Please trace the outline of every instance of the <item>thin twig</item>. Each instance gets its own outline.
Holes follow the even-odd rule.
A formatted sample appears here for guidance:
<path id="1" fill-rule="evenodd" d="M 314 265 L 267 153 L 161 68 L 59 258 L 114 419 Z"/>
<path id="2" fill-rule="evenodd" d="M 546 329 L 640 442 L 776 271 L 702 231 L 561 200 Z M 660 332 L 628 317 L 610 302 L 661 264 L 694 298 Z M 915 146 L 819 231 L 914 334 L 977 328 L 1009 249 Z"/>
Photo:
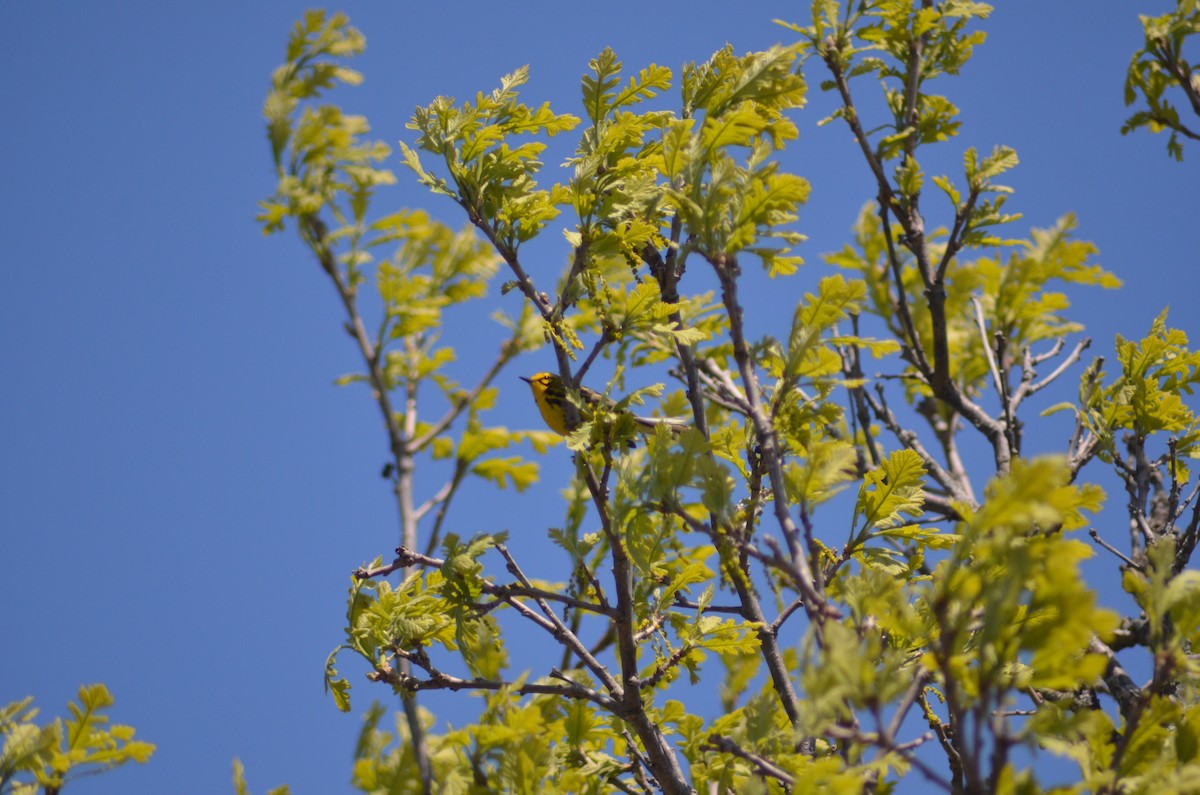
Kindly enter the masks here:
<path id="1" fill-rule="evenodd" d="M 1003 379 L 997 364 L 988 336 L 982 304 L 977 297 L 972 296 L 971 301 L 975 311 L 975 317 L 986 359 L 998 396 L 1002 396 L 1004 392 Z"/>
<path id="2" fill-rule="evenodd" d="M 445 501 L 450 495 L 454 489 L 455 483 L 452 477 L 451 481 L 446 482 L 436 493 L 419 506 L 414 509 L 414 513 L 415 519 L 419 522 L 431 509 Z"/>
<path id="3" fill-rule="evenodd" d="M 641 688 L 647 690 L 655 688 L 662 679 L 675 667 L 696 649 L 689 645 L 684 645 L 671 654 L 667 659 L 657 665 L 654 670 L 649 676 L 642 679 L 640 684 Z"/>
<path id="4" fill-rule="evenodd" d="M 1155 53 L 1174 78 L 1177 84 L 1185 93 L 1196 115 L 1200 117 L 1200 91 L 1193 82 L 1193 77 L 1185 68 L 1186 62 L 1181 63 L 1176 57 L 1166 38 L 1156 38 L 1155 43 Z M 1179 130 L 1189 137 L 1200 141 L 1200 136 L 1190 130 L 1177 120 L 1172 124 L 1167 125 Z"/>
<path id="5" fill-rule="evenodd" d="M 634 636 L 635 641 L 641 643 L 647 638 L 658 633 L 661 629 L 667 618 L 667 614 L 660 612 L 652 617 L 643 628 L 636 632 Z"/>
<path id="6" fill-rule="evenodd" d="M 704 613 L 718 613 L 742 616 L 744 612 L 744 607 L 733 605 L 710 605 L 703 606 Z M 701 606 L 699 603 L 687 600 L 681 593 L 676 592 L 671 606 L 683 609 L 692 610 L 700 610 Z"/>
<path id="7" fill-rule="evenodd" d="M 599 353 L 612 341 L 609 330 L 605 328 L 589 353 L 576 372 L 574 382 L 577 388 L 580 385 L 584 377 L 594 362 Z"/>
<path id="8" fill-rule="evenodd" d="M 919 336 L 916 332 L 907 298 L 907 291 L 903 281 L 903 268 L 896 250 L 889 214 L 888 206 L 881 192 L 878 200 L 880 208 L 879 212 L 883 229 L 892 278 L 896 288 L 896 311 L 900 318 L 905 334 L 908 349 L 911 353 L 910 360 L 924 379 L 928 381 L 932 379 L 932 371 Z"/>
<path id="9" fill-rule="evenodd" d="M 598 481 L 591 465 L 582 454 L 577 454 L 576 459 L 601 522 L 601 526 L 609 543 L 616 603 L 615 618 L 612 625 L 616 636 L 621 683 L 617 684 L 606 669 L 601 668 L 608 688 L 620 706 L 613 712 L 633 728 L 646 751 L 649 769 L 659 785 L 667 792 L 688 793 L 691 789 L 674 749 L 669 745 L 659 725 L 648 715 L 639 680 L 638 649 L 634 636 L 634 589 L 633 568 L 623 541 L 611 519 L 607 492 Z M 591 657 L 586 649 L 582 652 Z"/>
<path id="10" fill-rule="evenodd" d="M 432 554 L 440 540 L 442 530 L 451 502 L 459 487 L 470 470 L 470 463 L 466 460 L 459 457 L 456 461 L 454 473 L 449 483 L 450 491 L 441 502 L 426 546 L 426 554 Z"/>
<path id="11" fill-rule="evenodd" d="M 1015 391 L 1012 398 L 1013 407 L 1014 411 L 1025 398 L 1037 393 L 1055 381 L 1080 359 L 1083 351 L 1090 347 L 1092 341 L 1089 337 L 1078 342 L 1067 357 L 1049 374 L 1041 380 L 1026 387 L 1024 383 Z M 1061 339 L 1055 349 L 1062 349 Z M 1034 357 L 1034 364 L 1038 363 L 1040 357 Z"/>
<path id="12" fill-rule="evenodd" d="M 1099 534 L 1095 528 L 1090 528 L 1089 533 L 1090 537 L 1105 549 L 1120 559 L 1127 565 L 1137 570 L 1142 570 L 1142 567 L 1137 564 L 1123 553 L 1105 541 Z"/>
<path id="13" fill-rule="evenodd" d="M 851 418 L 859 427 L 871 459 L 871 466 L 878 466 L 883 459 L 871 427 L 869 410 L 863 395 L 866 378 L 861 365 L 861 351 L 857 346 L 838 346 L 843 365 L 843 373 L 848 380 L 859 383 L 848 391 L 851 404 Z M 860 334 L 858 313 L 851 316 L 852 333 L 856 338 Z M 862 461 L 860 451 L 860 475 L 865 469 L 865 461 Z"/>
<path id="14" fill-rule="evenodd" d="M 700 363 L 703 373 L 701 377 L 712 388 L 717 389 L 720 395 L 740 413 L 749 415 L 750 407 L 743 392 L 736 385 L 733 381 L 730 372 L 722 368 L 711 359 L 704 359 Z"/>
<path id="15" fill-rule="evenodd" d="M 794 566 L 798 569 L 797 588 L 805 599 L 805 609 L 814 621 L 820 621 L 836 612 L 816 590 L 814 577 L 808 558 L 799 547 L 800 531 L 791 516 L 786 500 L 781 498 L 787 493 L 782 464 L 782 457 L 774 427 L 764 412 L 764 408 L 748 344 L 743 331 L 742 308 L 738 299 L 736 282 L 738 266 L 735 258 L 723 254 L 713 257 L 712 263 L 722 286 L 722 298 L 730 324 L 730 336 L 750 411 L 750 416 L 775 498 L 773 502 L 776 518 L 789 544 Z"/>
<path id="16" fill-rule="evenodd" d="M 502 344 L 500 352 L 485 374 L 471 391 L 455 400 L 451 408 L 421 435 L 411 440 L 408 444 L 409 451 L 414 454 L 421 451 L 446 429 L 464 410 L 474 403 L 481 393 L 499 373 L 502 368 L 520 352 L 515 336 Z"/>
<path id="17" fill-rule="evenodd" d="M 484 690 L 491 691 L 506 690 L 522 695 L 543 694 L 556 695 L 575 700 L 588 700 L 607 710 L 613 710 L 616 702 L 610 697 L 574 681 L 562 679 L 565 683 L 561 685 L 545 683 L 520 683 L 480 678 L 465 679 L 447 674 L 433 667 L 423 655 L 393 649 L 397 656 L 414 664 L 426 671 L 430 678 L 422 679 L 378 664 L 372 678 L 388 682 L 398 689 L 409 692 L 425 690 Z"/>
<path id="18" fill-rule="evenodd" d="M 872 397 L 867 391 L 863 393 L 874 414 L 904 446 L 917 454 L 933 479 L 946 490 L 953 499 L 971 504 L 975 501 L 967 486 L 950 474 L 924 446 L 915 432 L 903 426 L 889 408 L 884 395 L 882 384 L 876 384 L 877 399 Z"/>
<path id="19" fill-rule="evenodd" d="M 547 598 L 534 596 L 534 599 L 553 628 L 553 636 L 561 643 L 568 644 L 574 653 L 593 675 L 597 677 L 614 699 L 621 700 L 626 695 L 621 685 L 591 653 L 578 637 L 563 623 L 561 619 L 547 604 Z M 497 544 L 496 549 L 505 559 L 508 565 L 508 569 L 526 589 L 535 590 L 507 549 L 501 544 Z M 591 612 L 599 612 L 614 619 L 618 617 L 617 613 L 600 605 L 594 605 L 596 609 Z M 582 604 L 572 604 L 577 609 L 585 609 Z"/>
<path id="20" fill-rule="evenodd" d="M 648 761 L 638 747 L 636 742 L 631 733 L 627 730 L 623 730 L 621 734 L 622 738 L 626 741 L 627 749 L 631 759 L 631 766 L 634 772 L 635 778 L 643 787 L 647 792 L 651 791 L 651 785 L 644 775 L 644 771 L 651 769 Z"/>
<path id="21" fill-rule="evenodd" d="M 892 718 L 884 732 L 884 736 L 888 742 L 893 742 L 909 710 L 916 702 L 918 697 L 927 683 L 929 676 L 928 671 L 920 670 L 914 678 L 909 688 L 898 704 Z"/>
<path id="22" fill-rule="evenodd" d="M 754 766 L 756 774 L 765 778 L 774 778 L 789 787 L 795 783 L 795 778 L 785 770 L 761 755 L 743 749 L 732 739 L 722 735 L 714 734 L 709 736 L 708 741 L 700 750 L 710 750 L 730 754 L 749 762 Z"/>
<path id="23" fill-rule="evenodd" d="M 1200 501 L 1196 501 L 1192 507 L 1192 516 L 1188 524 L 1180 534 L 1173 569 L 1174 573 L 1179 573 L 1187 567 L 1200 535 Z M 1196 488 L 1200 491 L 1200 482 Z M 1197 494 L 1194 490 L 1192 498 Z"/>
<path id="24" fill-rule="evenodd" d="M 770 624 L 770 631 L 777 636 L 784 623 L 799 609 L 803 607 L 803 599 L 797 598 L 787 605 L 777 618 Z"/>
<path id="25" fill-rule="evenodd" d="M 1055 341 L 1051 348 L 1043 354 L 1032 355 L 1031 363 L 1036 366 L 1040 365 L 1045 362 L 1058 356 L 1065 346 L 1065 339 L 1059 336 Z"/>
<path id="26" fill-rule="evenodd" d="M 503 599 L 518 597 L 557 602 L 575 609 L 613 618 L 615 611 L 605 605 L 591 602 L 533 586 L 516 565 L 504 546 L 498 544 L 496 548 L 516 569 L 513 575 L 518 575 L 519 583 L 500 584 L 484 581 L 480 586 L 483 593 Z M 440 570 L 446 561 L 400 547 L 396 551 L 398 556 L 393 562 L 373 568 L 357 568 L 352 575 L 359 580 L 372 579 L 388 575 L 398 570 L 418 566 Z"/>

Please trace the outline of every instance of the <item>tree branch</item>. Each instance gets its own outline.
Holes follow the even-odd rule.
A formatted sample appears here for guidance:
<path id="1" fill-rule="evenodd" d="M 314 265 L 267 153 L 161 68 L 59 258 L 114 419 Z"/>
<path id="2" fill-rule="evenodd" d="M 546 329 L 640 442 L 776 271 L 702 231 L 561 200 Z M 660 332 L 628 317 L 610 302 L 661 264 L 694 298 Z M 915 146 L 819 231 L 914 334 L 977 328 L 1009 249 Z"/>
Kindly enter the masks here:
<path id="1" fill-rule="evenodd" d="M 883 392 L 882 384 L 876 384 L 877 400 L 864 390 L 864 396 L 875 415 L 904 446 L 917 454 L 933 479 L 947 491 L 953 499 L 975 505 L 975 500 L 967 484 L 961 483 L 958 478 L 951 475 L 924 446 L 915 432 L 903 427 L 887 405 Z"/>
<path id="2" fill-rule="evenodd" d="M 722 286 L 722 298 L 730 323 L 730 332 L 735 358 L 738 365 L 762 459 L 766 466 L 772 489 L 776 497 L 772 502 L 777 520 L 789 545 L 793 561 L 800 574 L 796 584 L 805 601 L 805 609 L 811 619 L 818 622 L 836 613 L 816 590 L 814 576 L 806 555 L 799 545 L 800 532 L 790 514 L 785 496 L 787 492 L 777 438 L 772 424 L 765 414 L 751 355 L 743 330 L 742 309 L 738 300 L 736 283 L 738 267 L 735 259 L 722 254 L 715 257 L 711 261 Z"/>
<path id="3" fill-rule="evenodd" d="M 424 653 L 416 653 L 393 649 L 397 656 L 425 670 L 430 678 L 424 679 L 392 669 L 385 664 L 377 665 L 376 670 L 367 677 L 377 681 L 384 681 L 401 691 L 414 692 L 425 690 L 480 690 L 491 691 L 506 690 L 521 695 L 541 694 L 556 695 L 575 700 L 588 700 L 609 711 L 613 710 L 616 704 L 612 698 L 565 677 L 557 671 L 552 672 L 553 676 L 563 681 L 562 685 L 543 683 L 527 683 L 518 685 L 514 682 L 477 678 L 465 679 L 447 674 L 435 668 Z"/>
<path id="4" fill-rule="evenodd" d="M 616 615 L 613 625 L 617 641 L 617 653 L 622 684 L 615 690 L 610 689 L 619 705 L 613 712 L 632 726 L 648 755 L 649 767 L 657 782 L 666 792 L 684 795 L 692 791 L 674 750 L 666 740 L 659 725 L 647 713 L 638 673 L 637 644 L 634 634 L 633 571 L 623 540 L 612 523 L 607 504 L 607 493 L 597 480 L 591 466 L 579 453 L 577 458 L 605 534 L 609 541 L 616 602 Z"/>
<path id="5" fill-rule="evenodd" d="M 500 352 L 485 374 L 470 392 L 454 401 L 454 405 L 424 433 L 409 442 L 408 449 L 414 454 L 424 449 L 439 435 L 467 408 L 474 403 L 480 394 L 499 373 L 501 369 L 519 353 L 519 348 L 515 336 L 502 343 Z"/>
<path id="6" fill-rule="evenodd" d="M 1184 70 L 1182 63 L 1175 56 L 1167 40 L 1159 38 L 1155 42 L 1158 50 L 1157 54 L 1162 62 L 1184 92 L 1192 107 L 1194 114 L 1200 117 L 1200 91 L 1192 82 L 1190 74 Z M 1176 127 L 1193 139 L 1200 140 L 1200 136 L 1180 124 Z M 1174 127 L 1177 125 L 1168 125 Z"/>
<path id="7" fill-rule="evenodd" d="M 497 544 L 496 548 L 509 564 L 511 573 L 518 577 L 519 583 L 497 584 L 487 581 L 481 582 L 480 587 L 483 593 L 505 600 L 517 597 L 525 597 L 537 600 L 558 602 L 576 609 L 611 618 L 615 617 L 615 610 L 602 604 L 590 602 L 533 586 L 519 569 L 504 545 Z M 372 579 L 388 575 L 398 570 L 410 568 L 415 565 L 440 570 L 446 561 L 401 547 L 396 550 L 397 557 L 392 563 L 373 568 L 358 568 L 351 574 L 358 580 Z M 543 611 L 555 615 L 548 607 L 543 605 Z"/>
<path id="8" fill-rule="evenodd" d="M 397 501 L 402 545 L 415 546 L 417 542 L 417 518 L 413 506 L 413 459 L 406 442 L 411 437 L 399 425 L 391 403 L 390 387 L 381 364 L 382 345 L 376 346 L 368 336 L 362 317 L 358 310 L 355 289 L 345 280 L 329 245 L 327 226 L 316 214 L 299 216 L 298 223 L 300 233 L 316 256 L 322 268 L 334 284 L 348 318 L 347 327 L 358 346 L 366 368 L 373 395 L 382 414 L 396 474 L 393 489 Z M 401 698 L 410 734 L 410 742 L 420 773 L 423 793 L 432 793 L 432 767 L 424 731 L 415 698 Z M 408 663 L 402 663 L 402 675 L 408 672 L 403 668 Z"/>
<path id="9" fill-rule="evenodd" d="M 964 417 L 986 437 L 993 448 L 998 472 L 1007 471 L 1011 457 L 1011 448 L 1000 424 L 966 397 L 950 377 L 949 362 L 948 326 L 945 311 L 944 266 L 935 270 L 930 262 L 924 234 L 924 222 L 914 200 L 906 207 L 898 201 L 883 169 L 882 163 L 871 147 L 866 133 L 859 122 L 846 77 L 834 41 L 830 37 L 820 52 L 824 61 L 832 74 L 843 103 L 843 114 L 876 180 L 881 206 L 893 209 L 904 232 L 903 243 L 915 257 L 925 288 L 933 336 L 933 365 L 931 373 L 927 365 L 918 367 L 936 396 Z M 896 272 L 897 294 L 903 294 L 903 281 L 900 272 Z M 920 363 L 924 357 L 917 355 L 916 338 L 914 333 L 914 361 Z"/>
<path id="10" fill-rule="evenodd" d="M 795 783 L 795 778 L 789 773 L 773 763 L 765 757 L 743 749 L 733 739 L 717 734 L 709 735 L 707 744 L 701 746 L 701 750 L 710 750 L 730 754 L 751 763 L 757 775 L 766 778 L 774 778 L 789 787 Z"/>
<path id="11" fill-rule="evenodd" d="M 1083 351 L 1089 348 L 1092 341 L 1089 337 L 1078 342 L 1067 357 L 1053 371 L 1040 381 L 1033 383 L 1023 382 L 1013 393 L 1011 401 L 1014 413 L 1024 399 L 1040 391 L 1055 381 L 1080 359 Z M 1059 351 L 1064 346 L 1061 338 L 1050 353 L 1033 358 L 1032 363 L 1037 364 Z"/>
<path id="12" fill-rule="evenodd" d="M 1106 657 L 1108 662 L 1102 678 L 1110 695 L 1116 700 L 1120 712 L 1126 721 L 1126 736 L 1131 730 L 1130 725 L 1132 716 L 1142 702 L 1142 692 L 1120 664 L 1113 650 L 1094 636 L 1089 645 L 1089 651 Z"/>

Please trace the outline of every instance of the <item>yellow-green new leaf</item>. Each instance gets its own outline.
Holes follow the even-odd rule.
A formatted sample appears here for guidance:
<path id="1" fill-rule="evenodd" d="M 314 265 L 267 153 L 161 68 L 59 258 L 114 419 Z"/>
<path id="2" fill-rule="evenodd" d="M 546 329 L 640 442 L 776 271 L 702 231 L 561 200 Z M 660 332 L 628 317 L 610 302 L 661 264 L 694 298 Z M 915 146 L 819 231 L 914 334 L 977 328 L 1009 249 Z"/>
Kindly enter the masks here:
<path id="1" fill-rule="evenodd" d="M 479 476 L 492 481 L 503 490 L 510 483 L 515 487 L 517 491 L 521 492 L 538 481 L 538 465 L 534 462 L 525 461 L 516 455 L 502 458 L 484 460 L 472 467 L 472 472 Z"/>
<path id="2" fill-rule="evenodd" d="M 808 446 L 803 463 L 789 463 L 784 472 L 790 501 L 811 506 L 819 505 L 839 493 L 855 475 L 856 450 L 852 444 L 845 440 L 823 439 Z"/>
<path id="3" fill-rule="evenodd" d="M 924 497 L 923 485 L 925 472 L 924 466 L 920 458 L 913 450 L 904 449 L 893 452 L 876 468 L 867 473 L 860 488 L 855 514 L 863 518 L 865 528 L 889 528 L 900 522 L 904 516 L 917 517 L 923 513 Z"/>

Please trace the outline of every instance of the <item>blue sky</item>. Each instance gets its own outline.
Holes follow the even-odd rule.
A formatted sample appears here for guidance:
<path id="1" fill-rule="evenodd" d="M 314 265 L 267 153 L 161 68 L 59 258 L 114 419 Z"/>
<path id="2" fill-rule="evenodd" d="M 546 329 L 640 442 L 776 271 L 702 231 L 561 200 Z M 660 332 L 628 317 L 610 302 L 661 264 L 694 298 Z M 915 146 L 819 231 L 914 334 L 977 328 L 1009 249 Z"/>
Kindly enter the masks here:
<path id="1" fill-rule="evenodd" d="M 272 192 L 272 171 L 260 111 L 270 72 L 282 59 L 287 33 L 306 5 L 280 1 L 251 3 L 4 4 L 0 94 L 0 214 L 4 284 L 0 294 L 0 468 L 0 630 L 0 704 L 32 694 L 47 715 L 60 714 L 80 683 L 105 682 L 118 698 L 113 715 L 159 746 L 152 763 L 79 782 L 75 793 L 228 791 L 231 759 L 241 757 L 254 792 L 289 781 L 297 794 L 347 792 L 354 736 L 373 689 L 352 669 L 356 712 L 340 715 L 320 689 L 324 657 L 339 641 L 351 569 L 395 546 L 395 510 L 379 471 L 386 454 L 376 409 L 362 391 L 332 387 L 333 378 L 358 366 L 328 284 L 292 234 L 264 238 L 254 220 L 257 200 Z M 1021 155 L 1009 208 L 1025 214 L 1008 232 L 1016 237 L 1074 211 L 1081 237 L 1099 245 L 1099 261 L 1127 283 L 1121 292 L 1075 292 L 1074 316 L 1089 326 L 1095 353 L 1110 354 L 1114 333 L 1140 337 L 1163 305 L 1172 303 L 1171 323 L 1200 338 L 1192 281 L 1196 266 L 1196 146 L 1182 165 L 1167 159 L 1163 137 L 1120 135 L 1122 74 L 1141 37 L 1133 3 L 1004 2 L 985 28 L 991 37 L 960 78 L 940 85 L 964 113 L 962 135 L 942 149 L 946 168 L 954 168 L 966 146 L 1011 145 Z M 523 64 L 532 66 L 525 97 L 577 114 L 578 81 L 592 55 L 611 45 L 629 69 L 702 60 L 728 41 L 740 52 L 791 39 L 771 18 L 803 21 L 809 3 L 688 3 L 611 2 L 601 12 L 566 3 L 350 3 L 342 7 L 368 38 L 364 86 L 334 96 L 349 111 L 366 114 L 382 141 L 412 140 L 404 125 L 413 108 L 443 93 L 465 98 Z M 812 70 L 812 93 L 788 167 L 813 181 L 813 197 L 800 222 L 807 265 L 791 284 L 748 297 L 754 306 L 783 313 L 827 270 L 819 255 L 843 246 L 857 211 L 873 195 L 870 177 L 841 123 L 816 127 L 831 106 Z M 481 487 L 456 520 L 457 532 L 512 529 L 518 550 L 541 551 L 544 522 L 522 523 L 527 500 Z M 379 211 L 418 205 L 457 227 L 463 220 L 448 201 L 426 195 L 393 159 L 401 184 L 379 196 Z M 524 386 L 506 373 L 495 423 L 539 427 Z M 554 226 L 539 254 L 552 274 L 567 254 Z M 463 320 L 464 340 L 492 334 L 484 316 L 502 303 L 492 295 L 476 326 Z M 463 380 L 490 354 L 467 348 L 460 363 Z M 546 369 L 552 358 L 543 350 L 512 373 Z M 545 181 L 568 178 L 553 168 L 566 151 L 554 149 Z M 1142 12 L 1158 12 L 1167 2 L 1138 3 Z M 559 448 L 547 469 L 566 463 Z"/>

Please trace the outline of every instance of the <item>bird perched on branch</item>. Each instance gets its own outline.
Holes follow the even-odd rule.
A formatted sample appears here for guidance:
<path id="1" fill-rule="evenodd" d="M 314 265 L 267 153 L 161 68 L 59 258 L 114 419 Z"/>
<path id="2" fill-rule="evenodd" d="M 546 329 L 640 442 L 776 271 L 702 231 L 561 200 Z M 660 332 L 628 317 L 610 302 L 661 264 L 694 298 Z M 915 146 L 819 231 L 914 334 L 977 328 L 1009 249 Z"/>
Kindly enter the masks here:
<path id="1" fill-rule="evenodd" d="M 529 377 L 519 377 L 529 384 L 542 417 L 550 429 L 563 436 L 568 435 L 572 430 L 568 427 L 565 409 L 567 393 L 563 379 L 555 373 L 542 372 Z M 592 409 L 600 404 L 610 409 L 616 405 L 612 401 L 587 387 L 580 386 L 578 390 L 581 404 L 578 408 L 581 421 L 586 422 L 592 420 Z M 627 415 L 639 426 L 650 429 L 660 426 L 666 427 L 677 433 L 689 426 L 685 421 L 671 418 L 656 418 L 635 416 L 631 414 Z"/>

